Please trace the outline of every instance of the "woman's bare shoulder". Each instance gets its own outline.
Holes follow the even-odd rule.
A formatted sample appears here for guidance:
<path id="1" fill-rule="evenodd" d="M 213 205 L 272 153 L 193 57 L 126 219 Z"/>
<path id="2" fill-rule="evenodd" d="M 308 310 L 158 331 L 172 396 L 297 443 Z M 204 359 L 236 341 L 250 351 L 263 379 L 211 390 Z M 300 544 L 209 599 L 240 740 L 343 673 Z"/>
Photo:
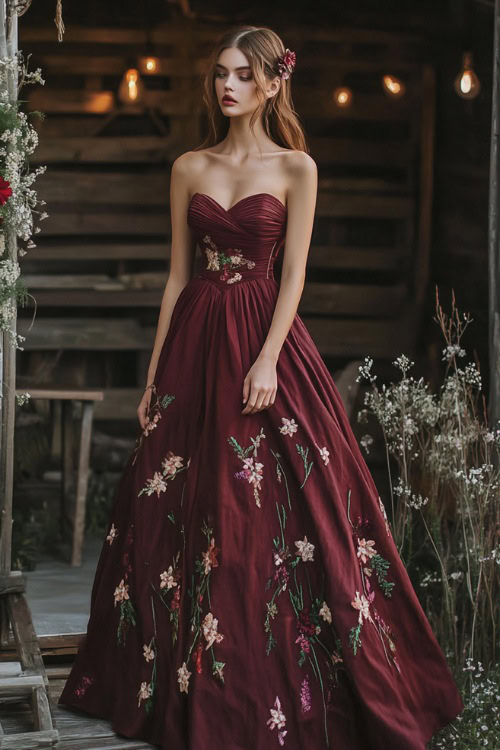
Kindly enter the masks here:
<path id="1" fill-rule="evenodd" d="M 207 162 L 207 150 L 201 150 L 184 152 L 173 161 L 171 169 L 172 171 L 172 175 L 182 179 L 190 179 L 198 173 L 203 172 Z"/>

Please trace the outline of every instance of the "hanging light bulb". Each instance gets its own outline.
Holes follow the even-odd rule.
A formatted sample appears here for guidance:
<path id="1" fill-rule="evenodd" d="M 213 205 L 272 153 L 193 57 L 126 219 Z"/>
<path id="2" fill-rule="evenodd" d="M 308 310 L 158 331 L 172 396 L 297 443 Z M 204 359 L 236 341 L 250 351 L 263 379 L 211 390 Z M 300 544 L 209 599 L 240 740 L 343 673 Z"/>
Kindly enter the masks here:
<path id="1" fill-rule="evenodd" d="M 144 94 L 144 89 L 140 75 L 138 70 L 134 68 L 130 68 L 123 75 L 118 92 L 119 100 L 126 104 L 133 104 L 142 101 Z"/>
<path id="2" fill-rule="evenodd" d="M 473 57 L 471 52 L 465 52 L 463 55 L 462 66 L 462 70 L 457 76 L 454 84 L 457 94 L 464 99 L 471 99 L 476 97 L 480 91 L 480 82 L 472 66 L 473 64 Z"/>
<path id="3" fill-rule="evenodd" d="M 345 108 L 350 106 L 352 101 L 352 92 L 350 88 L 343 86 L 334 90 L 333 95 L 334 102 L 341 108 Z"/>
<path id="4" fill-rule="evenodd" d="M 140 68 L 142 73 L 147 74 L 154 74 L 158 72 L 160 63 L 159 58 L 152 55 L 150 55 L 140 59 Z"/>
<path id="5" fill-rule="evenodd" d="M 393 98 L 400 98 L 405 94 L 406 88 L 403 82 L 394 75 L 387 74 L 382 77 L 383 84 L 384 90 L 386 94 Z"/>

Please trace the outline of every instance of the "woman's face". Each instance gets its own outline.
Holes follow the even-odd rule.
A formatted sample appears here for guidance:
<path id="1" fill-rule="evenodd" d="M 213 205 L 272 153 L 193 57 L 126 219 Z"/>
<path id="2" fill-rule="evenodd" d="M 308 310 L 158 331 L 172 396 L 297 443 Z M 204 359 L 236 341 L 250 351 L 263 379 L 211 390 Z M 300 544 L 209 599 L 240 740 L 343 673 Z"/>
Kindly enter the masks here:
<path id="1" fill-rule="evenodd" d="M 240 115 L 253 113 L 259 104 L 256 91 L 256 86 L 247 57 L 242 51 L 234 47 L 223 49 L 219 56 L 215 70 L 215 89 L 219 104 L 223 113 L 228 116 Z M 274 81 L 268 82 L 266 94 L 271 96 L 278 91 L 278 77 Z"/>

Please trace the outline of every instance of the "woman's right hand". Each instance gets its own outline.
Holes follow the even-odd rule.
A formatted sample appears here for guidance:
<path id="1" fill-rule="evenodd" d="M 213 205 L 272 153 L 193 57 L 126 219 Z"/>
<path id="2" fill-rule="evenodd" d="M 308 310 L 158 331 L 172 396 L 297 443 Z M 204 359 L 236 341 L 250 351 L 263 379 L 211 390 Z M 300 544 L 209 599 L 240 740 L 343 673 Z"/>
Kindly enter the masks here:
<path id="1" fill-rule="evenodd" d="M 150 386 L 145 390 L 139 405 L 137 409 L 137 413 L 141 427 L 144 431 L 146 424 L 147 420 L 147 416 L 150 406 L 151 397 L 152 391 L 152 387 Z"/>

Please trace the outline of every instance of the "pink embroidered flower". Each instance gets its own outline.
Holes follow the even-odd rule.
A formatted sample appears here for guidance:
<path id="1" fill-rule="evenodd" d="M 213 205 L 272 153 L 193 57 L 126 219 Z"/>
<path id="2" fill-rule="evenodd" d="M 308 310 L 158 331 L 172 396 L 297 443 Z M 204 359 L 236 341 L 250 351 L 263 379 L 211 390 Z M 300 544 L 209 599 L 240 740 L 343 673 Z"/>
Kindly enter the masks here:
<path id="1" fill-rule="evenodd" d="M 140 707 L 141 702 L 148 699 L 152 694 L 152 684 L 150 683 L 142 682 L 139 690 L 137 694 L 138 698 L 139 698 L 138 703 L 138 707 Z"/>
<path id="2" fill-rule="evenodd" d="M 110 530 L 108 536 L 107 534 L 106 540 L 110 542 L 108 543 L 111 545 L 118 534 L 118 532 L 113 523 Z"/>
<path id="3" fill-rule="evenodd" d="M 160 574 L 161 583 L 160 581 L 160 588 L 165 588 L 170 589 L 178 585 L 174 578 L 172 565 L 171 564 L 168 569 Z"/>
<path id="4" fill-rule="evenodd" d="M 300 635 L 296 638 L 295 643 L 299 643 L 301 650 L 305 652 L 305 653 L 309 653 L 310 651 L 310 643 L 308 639 L 303 635 L 299 634 Z"/>
<path id="5" fill-rule="evenodd" d="M 286 48 L 285 53 L 278 57 L 278 68 L 280 75 L 281 79 L 288 79 L 292 73 L 296 64 L 296 53 L 288 48 Z"/>
<path id="6" fill-rule="evenodd" d="M 358 540 L 358 544 L 357 557 L 365 564 L 373 557 L 377 554 L 375 547 L 375 541 L 371 540 L 367 540 L 363 538 Z"/>
<path id="7" fill-rule="evenodd" d="M 144 643 L 143 650 L 143 654 L 146 661 L 147 662 L 148 662 L 154 659 L 154 653 L 153 649 L 149 646 L 145 644 Z"/>
<path id="8" fill-rule="evenodd" d="M 217 632 L 218 619 L 214 618 L 212 613 L 209 612 L 205 617 L 202 624 L 203 633 L 207 641 L 207 646 L 204 648 L 207 649 L 215 642 L 219 643 L 224 637 L 222 634 Z"/>
<path id="9" fill-rule="evenodd" d="M 313 554 L 315 546 L 311 543 L 307 541 L 307 536 L 304 536 L 304 539 L 302 540 L 295 541 L 295 545 L 297 546 L 298 550 L 296 554 L 300 556 L 303 561 L 314 561 Z"/>
<path id="10" fill-rule="evenodd" d="M 359 623 L 362 623 L 364 617 L 366 619 L 371 619 L 368 599 L 363 595 L 356 591 L 356 595 L 355 600 L 351 601 L 351 606 L 359 611 Z"/>
<path id="11" fill-rule="evenodd" d="M 314 635 L 316 632 L 316 626 L 311 620 L 309 612 L 309 608 L 305 607 L 299 614 L 297 621 L 297 628 L 299 632 L 308 635 Z"/>
<path id="12" fill-rule="evenodd" d="M 74 689 L 74 694 L 80 697 L 84 695 L 87 689 L 93 682 L 93 678 L 84 675 L 81 680 L 78 686 Z"/>
<path id="13" fill-rule="evenodd" d="M 279 429 L 281 433 L 287 435 L 292 435 L 298 430 L 298 425 L 293 418 L 289 419 L 282 417 L 283 426 Z"/>
<path id="14" fill-rule="evenodd" d="M 282 730 L 286 723 L 286 718 L 281 708 L 281 704 L 278 696 L 277 695 L 274 704 L 274 708 L 270 709 L 271 716 L 266 722 L 271 730 L 274 730 L 274 728 L 278 728 L 278 730 Z M 281 746 L 284 744 L 284 738 L 288 730 L 278 731 L 278 740 Z"/>
<path id="15" fill-rule="evenodd" d="M 166 482 L 164 480 L 162 476 L 159 472 L 155 472 L 153 478 L 147 480 L 147 484 L 144 489 L 145 493 L 149 496 L 156 492 L 158 498 L 161 492 L 165 492 L 167 488 Z"/>
<path id="16" fill-rule="evenodd" d="M 162 466 L 164 470 L 164 475 L 175 475 L 177 469 L 181 468 L 183 464 L 183 459 L 181 456 L 177 456 L 170 450 L 169 450 L 166 457 L 162 462 Z"/>
<path id="17" fill-rule="evenodd" d="M 211 568 L 218 566 L 217 554 L 220 552 L 220 549 L 215 546 L 215 540 L 212 536 L 208 550 L 202 554 L 202 560 L 204 567 L 204 571 L 206 575 L 210 572 Z"/>
<path id="18" fill-rule="evenodd" d="M 286 590 L 289 577 L 289 573 L 285 565 L 281 565 L 275 572 L 273 578 L 275 580 L 281 580 L 281 590 L 284 591 Z"/>
<path id="19" fill-rule="evenodd" d="M 180 587 L 179 587 L 175 590 L 171 603 L 171 609 L 179 609 L 180 605 Z"/>
<path id="20" fill-rule="evenodd" d="M 115 589 L 114 594 L 114 600 L 115 598 L 114 605 L 116 606 L 117 603 L 129 599 L 128 588 L 129 590 L 129 585 L 125 583 L 123 578 Z"/>
<path id="21" fill-rule="evenodd" d="M 301 700 L 301 710 L 305 713 L 311 709 L 311 693 L 309 681 L 309 675 L 306 675 L 301 684 L 300 696 Z"/>

